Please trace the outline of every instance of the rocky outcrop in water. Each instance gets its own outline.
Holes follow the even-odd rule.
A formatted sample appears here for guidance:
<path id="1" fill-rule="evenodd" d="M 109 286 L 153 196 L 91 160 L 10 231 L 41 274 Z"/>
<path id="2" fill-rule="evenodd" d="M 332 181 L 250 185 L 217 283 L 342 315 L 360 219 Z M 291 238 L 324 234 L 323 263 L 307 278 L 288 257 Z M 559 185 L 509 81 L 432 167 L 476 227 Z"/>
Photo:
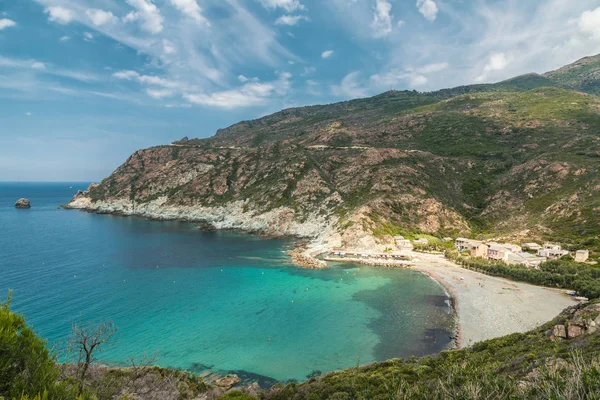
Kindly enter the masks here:
<path id="1" fill-rule="evenodd" d="M 15 204 L 15 207 L 19 209 L 26 209 L 31 208 L 31 205 L 30 200 L 29 200 L 25 198 L 20 198 L 22 199 L 17 200 Z"/>

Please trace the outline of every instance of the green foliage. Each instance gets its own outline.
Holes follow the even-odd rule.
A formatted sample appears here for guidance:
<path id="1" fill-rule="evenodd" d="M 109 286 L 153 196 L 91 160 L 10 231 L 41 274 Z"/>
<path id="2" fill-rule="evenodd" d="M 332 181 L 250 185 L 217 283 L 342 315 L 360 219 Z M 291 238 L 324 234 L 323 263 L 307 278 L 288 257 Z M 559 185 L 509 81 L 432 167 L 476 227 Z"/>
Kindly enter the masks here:
<path id="1" fill-rule="evenodd" d="M 220 400 L 257 400 L 257 398 L 253 396 L 251 396 L 243 392 L 235 390 L 233 390 L 226 393 L 218 398 Z"/>
<path id="2" fill-rule="evenodd" d="M 24 317 L 11 311 L 10 306 L 10 294 L 8 300 L 0 305 L 0 398 L 19 398 L 23 396 L 35 398 L 39 395 L 46 398 L 56 399 L 61 398 L 73 398 L 65 386 L 57 383 L 60 372 L 55 363 L 55 359 L 46 346 L 45 341 L 38 337 L 26 323 Z"/>

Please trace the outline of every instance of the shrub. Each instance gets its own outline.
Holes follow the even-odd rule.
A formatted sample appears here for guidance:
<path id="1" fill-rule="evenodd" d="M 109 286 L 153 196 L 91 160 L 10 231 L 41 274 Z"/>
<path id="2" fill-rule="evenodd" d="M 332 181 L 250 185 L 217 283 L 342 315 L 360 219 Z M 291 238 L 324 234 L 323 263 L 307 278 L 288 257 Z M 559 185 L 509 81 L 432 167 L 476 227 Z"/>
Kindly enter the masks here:
<path id="1" fill-rule="evenodd" d="M 60 399 L 74 398 L 63 385 L 57 383 L 60 372 L 55 362 L 55 358 L 47 349 L 45 341 L 38 337 L 27 325 L 24 317 L 11 311 L 10 304 L 11 296 L 9 293 L 8 300 L 0 305 L 0 398 L 4 397 L 9 399 L 22 397 Z"/>

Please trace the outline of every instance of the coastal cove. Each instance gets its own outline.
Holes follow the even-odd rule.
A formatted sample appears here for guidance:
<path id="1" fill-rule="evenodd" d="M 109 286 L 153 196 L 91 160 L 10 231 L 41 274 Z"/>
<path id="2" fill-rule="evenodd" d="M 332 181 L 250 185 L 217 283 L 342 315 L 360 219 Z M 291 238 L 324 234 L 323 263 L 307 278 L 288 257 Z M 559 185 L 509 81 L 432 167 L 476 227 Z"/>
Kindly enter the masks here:
<path id="1" fill-rule="evenodd" d="M 196 224 L 94 214 L 60 209 L 78 189 L 85 189 L 87 184 L 4 184 L 0 185 L 0 216 L 4 231 L 0 244 L 4 257 L 1 265 L 0 294 L 14 288 L 13 305 L 53 347 L 63 344 L 74 320 L 112 319 L 120 327 L 119 341 L 99 355 L 100 361 L 121 366 L 131 355 L 158 354 L 157 364 L 201 373 L 209 369 L 218 373 L 236 372 L 241 376 L 268 384 L 274 381 L 305 380 L 307 376 L 375 361 L 435 353 L 451 345 L 453 316 L 446 293 L 436 282 L 419 272 L 405 269 L 387 269 L 348 264 L 333 265 L 325 270 L 307 270 L 294 267 L 285 252 L 293 246 L 289 239 L 268 239 L 232 231 L 199 231 Z M 14 200 L 21 197 L 29 198 L 33 206 L 28 210 L 14 210 Z"/>

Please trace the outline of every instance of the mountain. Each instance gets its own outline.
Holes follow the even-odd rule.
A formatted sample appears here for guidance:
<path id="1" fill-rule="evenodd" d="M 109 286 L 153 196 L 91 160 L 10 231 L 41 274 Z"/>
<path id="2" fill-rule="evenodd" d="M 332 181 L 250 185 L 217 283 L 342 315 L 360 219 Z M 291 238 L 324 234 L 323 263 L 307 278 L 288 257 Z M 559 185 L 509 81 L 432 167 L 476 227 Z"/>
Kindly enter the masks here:
<path id="1" fill-rule="evenodd" d="M 74 197 L 67 207 L 97 212 L 199 221 L 217 228 L 233 228 L 273 235 L 292 235 L 311 238 L 315 251 L 328 247 L 386 249 L 395 235 L 510 235 L 525 238 L 542 238 L 574 243 L 592 239 L 600 233 L 600 97 L 596 97 L 598 55 L 543 75 L 529 74 L 495 84 L 466 86 L 434 92 L 392 91 L 369 98 L 332 104 L 288 109 L 256 120 L 242 122 L 218 131 L 209 139 L 183 139 L 172 144 L 137 151 L 109 177 Z"/>
<path id="2" fill-rule="evenodd" d="M 551 72 L 544 74 L 544 77 L 563 87 L 578 90 L 597 95 L 600 95 L 600 55 L 590 57 L 586 57 L 574 63 Z"/>

